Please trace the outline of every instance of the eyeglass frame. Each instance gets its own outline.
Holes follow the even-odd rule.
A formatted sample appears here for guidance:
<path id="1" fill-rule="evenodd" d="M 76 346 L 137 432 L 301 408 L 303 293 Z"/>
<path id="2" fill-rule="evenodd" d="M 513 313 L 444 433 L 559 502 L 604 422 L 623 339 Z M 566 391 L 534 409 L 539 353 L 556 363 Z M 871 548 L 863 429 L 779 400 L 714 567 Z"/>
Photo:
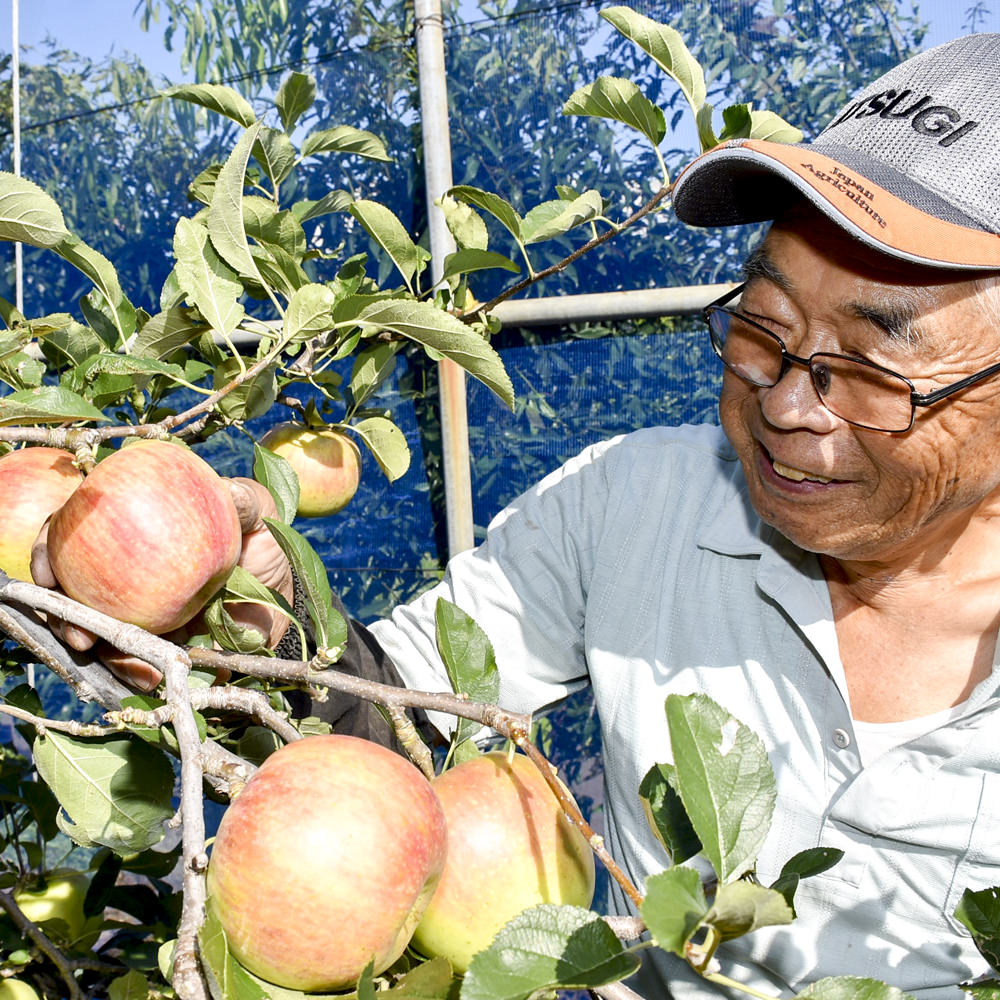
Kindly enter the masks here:
<path id="1" fill-rule="evenodd" d="M 884 433 L 903 434 L 912 428 L 916 414 L 916 408 L 930 406 L 962 390 L 1000 373 L 1000 362 L 948 385 L 927 393 L 918 393 L 911 379 L 891 369 L 864 358 L 853 357 L 833 352 L 815 352 L 806 359 L 790 353 L 781 337 L 761 324 L 731 309 L 725 308 L 726 304 L 742 294 L 748 282 L 743 282 L 702 309 L 702 318 L 708 328 L 713 349 L 726 368 L 746 383 L 762 388 L 773 388 L 785 376 L 793 364 L 805 368 L 820 404 L 840 419 L 851 425 Z M 811 361 L 819 357 L 832 357 L 868 367 L 903 381 L 910 388 L 910 420 L 906 427 L 899 430 L 890 430 L 861 423 L 842 416 L 827 405 L 816 383 Z M 711 322 L 711 315 L 716 312 L 721 312 L 734 317 L 764 333 L 778 344 L 781 352 L 781 366 L 777 379 L 769 385 L 756 382 L 729 365 L 723 358 Z"/>

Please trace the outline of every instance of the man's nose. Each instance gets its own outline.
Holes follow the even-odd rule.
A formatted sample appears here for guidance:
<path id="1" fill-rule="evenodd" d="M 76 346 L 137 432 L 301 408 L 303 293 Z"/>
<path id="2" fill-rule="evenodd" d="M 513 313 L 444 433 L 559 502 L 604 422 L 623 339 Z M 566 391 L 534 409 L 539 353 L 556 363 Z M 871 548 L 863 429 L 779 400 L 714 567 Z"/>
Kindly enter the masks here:
<path id="1" fill-rule="evenodd" d="M 771 425 L 783 429 L 807 429 L 817 433 L 826 433 L 833 429 L 839 419 L 824 406 L 814 386 L 807 360 L 786 354 L 785 369 L 775 386 L 757 389 L 762 415 Z"/>

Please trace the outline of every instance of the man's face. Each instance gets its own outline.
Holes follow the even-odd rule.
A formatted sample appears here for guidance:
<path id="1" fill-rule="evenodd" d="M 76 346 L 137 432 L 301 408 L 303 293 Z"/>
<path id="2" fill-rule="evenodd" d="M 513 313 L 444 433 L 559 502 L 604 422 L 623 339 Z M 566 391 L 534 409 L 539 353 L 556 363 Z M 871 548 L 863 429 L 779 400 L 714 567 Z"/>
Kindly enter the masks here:
<path id="1" fill-rule="evenodd" d="M 803 548 L 842 559 L 889 561 L 944 553 L 972 516 L 1000 514 L 1000 379 L 989 380 L 930 407 L 918 408 L 912 430 L 899 435 L 852 427 L 821 405 L 806 369 L 794 365 L 773 388 L 752 387 L 727 370 L 720 401 L 721 422 L 743 465 L 753 505 L 761 517 Z M 738 310 L 778 334 L 790 352 L 803 358 L 821 350 L 869 359 L 912 379 L 918 392 L 932 391 L 1000 361 L 1000 324 L 991 324 L 971 281 L 950 279 L 867 251 L 815 212 L 803 211 L 774 227 L 748 266 L 749 281 Z"/>

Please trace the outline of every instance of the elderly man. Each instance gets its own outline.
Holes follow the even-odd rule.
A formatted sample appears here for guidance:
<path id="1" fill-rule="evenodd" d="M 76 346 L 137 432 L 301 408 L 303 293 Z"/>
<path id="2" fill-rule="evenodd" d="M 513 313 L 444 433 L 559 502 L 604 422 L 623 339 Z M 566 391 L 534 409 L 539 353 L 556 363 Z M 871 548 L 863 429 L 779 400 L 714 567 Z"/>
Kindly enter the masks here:
<path id="1" fill-rule="evenodd" d="M 584 682 L 592 687 L 603 731 L 608 847 L 638 884 L 666 862 L 641 813 L 637 789 L 645 770 L 668 755 L 663 703 L 667 693 L 705 691 L 758 733 L 769 750 L 779 789 L 775 821 L 758 864 L 766 884 L 793 853 L 821 845 L 845 851 L 840 864 L 799 886 L 796 923 L 731 942 L 719 953 L 728 976 L 768 993 L 793 993 L 821 976 L 854 974 L 882 979 L 920 997 L 960 997 L 956 984 L 987 969 L 953 912 L 964 890 L 1000 884 L 1000 721 L 995 651 L 1000 610 L 1000 275 L 1000 126 L 995 95 L 1000 83 L 1000 35 L 976 35 L 921 54 L 873 83 L 810 145 L 791 146 L 736 139 L 697 159 L 677 181 L 673 200 L 680 220 L 699 225 L 776 220 L 746 266 L 746 284 L 706 312 L 714 346 L 726 366 L 719 410 L 722 426 L 647 429 L 591 448 L 514 502 L 495 519 L 482 546 L 453 560 L 441 585 L 370 629 L 408 686 L 437 689 L 445 682 L 433 640 L 433 605 L 440 595 L 458 604 L 493 637 L 502 679 L 502 704 L 537 711 Z M 656 953 L 635 985 L 645 996 L 713 994 L 670 955 Z"/>
<path id="2" fill-rule="evenodd" d="M 605 763 L 605 827 L 609 849 L 637 884 L 665 865 L 665 856 L 647 826 L 636 790 L 649 766 L 669 756 L 663 704 L 668 693 L 705 692 L 763 737 L 779 789 L 775 817 L 757 869 L 766 884 L 795 852 L 823 845 L 843 850 L 843 861 L 798 888 L 796 923 L 732 941 L 719 953 L 728 976 L 771 995 L 793 994 L 824 975 L 867 975 L 933 1000 L 960 997 L 956 984 L 986 972 L 986 965 L 952 912 L 964 891 L 1000 884 L 1000 703 L 995 656 L 1000 608 L 1000 198 L 1000 35 L 972 35 L 917 56 L 886 74 L 856 98 L 812 144 L 790 146 L 736 139 L 700 157 L 679 177 L 673 197 L 680 220 L 702 226 L 774 219 L 737 292 L 705 310 L 713 343 L 725 366 L 720 427 L 652 428 L 591 447 L 502 511 L 479 548 L 453 559 L 441 584 L 365 632 L 357 625 L 345 667 L 432 691 L 448 685 L 434 641 L 434 606 L 439 596 L 457 603 L 492 636 L 502 679 L 501 704 L 534 712 L 589 683 L 600 715 Z M 667 953 L 652 951 L 634 985 L 644 996 L 711 996 L 719 991 Z M 340 721 L 366 733 L 362 714 Z"/>

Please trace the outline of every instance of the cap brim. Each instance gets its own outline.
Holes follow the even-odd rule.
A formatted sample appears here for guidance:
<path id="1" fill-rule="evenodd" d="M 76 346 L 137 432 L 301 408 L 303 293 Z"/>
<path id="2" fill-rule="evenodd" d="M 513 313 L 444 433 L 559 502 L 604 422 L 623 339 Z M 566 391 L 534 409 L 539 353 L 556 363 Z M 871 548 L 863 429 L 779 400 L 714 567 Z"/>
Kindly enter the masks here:
<path id="1" fill-rule="evenodd" d="M 849 233 L 880 252 L 924 266 L 962 270 L 1000 270 L 1000 235 L 947 221 L 919 209 L 881 187 L 863 174 L 807 145 L 792 145 L 748 139 L 730 141 L 698 157 L 677 178 L 673 192 L 673 205 L 678 218 L 687 223 L 702 226 L 741 224 L 775 219 L 792 201 L 792 188 Z"/>

